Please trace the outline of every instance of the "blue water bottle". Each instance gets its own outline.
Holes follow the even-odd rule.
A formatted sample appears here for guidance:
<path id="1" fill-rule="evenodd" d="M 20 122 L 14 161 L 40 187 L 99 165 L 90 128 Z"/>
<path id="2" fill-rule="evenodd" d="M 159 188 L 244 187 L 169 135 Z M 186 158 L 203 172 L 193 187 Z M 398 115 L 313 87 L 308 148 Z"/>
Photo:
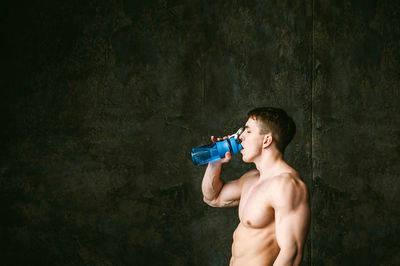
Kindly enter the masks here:
<path id="1" fill-rule="evenodd" d="M 238 142 L 238 138 L 243 131 L 243 128 L 240 128 L 235 134 L 231 135 L 228 139 L 214 143 L 191 149 L 191 155 L 193 163 L 196 165 L 204 164 L 224 158 L 226 152 L 230 152 L 232 154 L 236 154 L 242 149 L 242 145 Z"/>

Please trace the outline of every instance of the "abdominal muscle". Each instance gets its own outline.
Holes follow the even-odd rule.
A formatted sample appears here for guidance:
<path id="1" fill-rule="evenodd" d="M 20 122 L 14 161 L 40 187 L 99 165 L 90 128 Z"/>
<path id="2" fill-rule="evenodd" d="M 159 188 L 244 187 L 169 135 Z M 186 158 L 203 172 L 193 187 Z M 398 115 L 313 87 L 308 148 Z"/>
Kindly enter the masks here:
<path id="1" fill-rule="evenodd" d="M 262 228 L 255 228 L 244 224 L 240 222 L 233 235 L 232 256 L 230 263 L 231 266 L 265 266 L 273 264 L 280 250 L 275 237 L 275 223 L 273 222 Z"/>

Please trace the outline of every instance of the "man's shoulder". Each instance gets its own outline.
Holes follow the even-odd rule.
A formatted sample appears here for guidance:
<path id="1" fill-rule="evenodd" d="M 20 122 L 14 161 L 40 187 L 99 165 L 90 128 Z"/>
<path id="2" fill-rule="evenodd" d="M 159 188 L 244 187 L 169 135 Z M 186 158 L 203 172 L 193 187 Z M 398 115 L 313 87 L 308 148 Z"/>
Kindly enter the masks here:
<path id="1" fill-rule="evenodd" d="M 282 172 L 277 174 L 272 177 L 271 178 L 271 185 L 278 186 L 297 185 L 299 185 L 304 184 L 299 175 L 296 171 L 290 171 L 286 172 Z"/>
<path id="2" fill-rule="evenodd" d="M 243 174 L 241 178 L 244 179 L 258 179 L 260 177 L 260 173 L 257 169 L 253 169 L 249 171 L 244 174 Z"/>
<path id="3" fill-rule="evenodd" d="M 302 201 L 308 199 L 308 190 L 304 182 L 300 178 L 297 172 L 289 172 L 285 173 L 281 173 L 271 178 L 271 187 L 274 192 L 272 197 L 279 202 L 286 200 Z"/>
<path id="4" fill-rule="evenodd" d="M 248 171 L 241 176 L 240 179 L 242 183 L 250 184 L 258 180 L 260 176 L 260 172 L 256 169 L 251 169 L 253 170 Z"/>
<path id="5" fill-rule="evenodd" d="M 253 169 L 248 171 L 242 176 L 259 176 L 260 174 L 260 173 L 257 169 Z"/>

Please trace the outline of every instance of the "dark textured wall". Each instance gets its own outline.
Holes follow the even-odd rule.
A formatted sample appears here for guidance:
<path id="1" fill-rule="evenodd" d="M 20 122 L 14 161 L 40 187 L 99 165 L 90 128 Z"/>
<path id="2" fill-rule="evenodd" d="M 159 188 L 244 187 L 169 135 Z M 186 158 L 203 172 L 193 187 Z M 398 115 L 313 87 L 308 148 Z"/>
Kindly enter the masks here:
<path id="1" fill-rule="evenodd" d="M 400 265 L 400 246 L 398 239 L 400 232 L 399 186 L 400 124 L 399 94 L 400 78 L 400 1 L 367 1 L 316 1 L 314 21 L 315 71 L 313 87 L 313 190 L 312 261 L 319 265 Z"/>
<path id="2" fill-rule="evenodd" d="M 400 30 L 399 5 L 394 1 L 126 1 L 49 1 L 7 4 L 1 9 L 2 49 L 4 56 L 1 84 L 1 146 L 0 159 L 1 265 L 228 265 L 233 231 L 238 223 L 237 208 L 213 209 L 203 204 L 200 187 L 205 166 L 193 167 L 189 154 L 190 148 L 208 143 L 210 135 L 223 135 L 233 132 L 246 121 L 246 111 L 257 106 L 280 106 L 292 115 L 297 125 L 297 133 L 284 156 L 300 173 L 310 189 L 312 200 L 312 228 L 307 243 L 303 265 L 394 265 L 400 262 L 399 245 L 395 239 L 400 230 L 398 205 L 399 111 L 398 105 Z M 253 166 L 242 164 L 239 156 L 223 168 L 226 180 L 238 177 Z"/>

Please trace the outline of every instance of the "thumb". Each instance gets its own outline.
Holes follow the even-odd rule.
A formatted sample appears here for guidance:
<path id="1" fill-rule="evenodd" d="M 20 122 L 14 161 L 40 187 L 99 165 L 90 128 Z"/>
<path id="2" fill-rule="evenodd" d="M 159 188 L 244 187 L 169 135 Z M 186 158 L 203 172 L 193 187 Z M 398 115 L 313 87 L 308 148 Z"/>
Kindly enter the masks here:
<path id="1" fill-rule="evenodd" d="M 221 161 L 222 163 L 226 163 L 230 161 L 231 157 L 231 156 L 230 152 L 226 152 L 225 155 L 225 156 Z"/>

